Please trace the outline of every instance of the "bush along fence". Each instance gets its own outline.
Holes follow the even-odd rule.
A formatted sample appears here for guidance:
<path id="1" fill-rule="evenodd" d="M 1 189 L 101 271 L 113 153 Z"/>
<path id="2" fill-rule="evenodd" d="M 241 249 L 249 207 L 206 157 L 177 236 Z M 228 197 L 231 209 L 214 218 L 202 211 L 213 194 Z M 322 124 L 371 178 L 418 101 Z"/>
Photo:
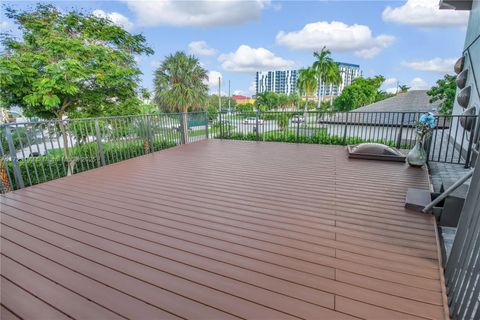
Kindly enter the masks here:
<path id="1" fill-rule="evenodd" d="M 301 111 L 250 111 L 248 112 L 223 112 L 219 114 L 211 130 L 211 137 L 223 139 L 321 144 L 342 145 L 370 142 L 380 143 L 401 149 L 412 149 L 418 139 L 415 125 L 421 114 L 417 112 L 340 112 L 336 113 L 312 111 L 305 112 Z M 460 123 L 468 123 L 473 129 L 477 116 L 436 116 L 435 128 L 425 142 L 430 161 L 453 163 L 468 165 L 470 160 L 472 144 L 472 132 L 464 130 Z"/>
<path id="2" fill-rule="evenodd" d="M 181 144 L 193 142 L 208 137 L 208 121 L 206 112 L 188 113 L 184 116 L 180 113 L 134 116 L 92 118 L 57 121 L 46 121 L 23 123 L 4 124 L 0 128 L 0 191 L 6 192 L 88 170 L 175 146 Z M 65 129 L 65 134 L 62 134 L 62 125 Z M 186 131 L 181 130 L 185 123 Z"/>

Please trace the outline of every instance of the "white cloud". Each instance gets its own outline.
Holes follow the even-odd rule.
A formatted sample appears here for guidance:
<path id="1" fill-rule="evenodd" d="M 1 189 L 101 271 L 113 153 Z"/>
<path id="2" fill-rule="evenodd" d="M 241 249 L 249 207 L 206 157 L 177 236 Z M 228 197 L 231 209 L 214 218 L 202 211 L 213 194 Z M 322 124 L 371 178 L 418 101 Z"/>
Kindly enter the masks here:
<path id="1" fill-rule="evenodd" d="M 348 25 L 342 22 L 334 21 L 331 22 L 322 21 L 311 23 L 304 26 L 301 30 L 289 32 L 280 31 L 276 37 L 277 43 L 288 46 L 289 48 L 296 49 L 319 50 L 325 46 L 332 51 L 341 51 L 339 52 L 353 51 L 356 55 L 366 59 L 371 58 L 387 47 L 394 41 L 394 37 L 389 35 L 381 35 L 374 37 L 369 27 L 365 25 L 357 25 L 359 24 Z"/>
<path id="2" fill-rule="evenodd" d="M 420 71 L 436 72 L 437 73 L 446 74 L 444 73 L 453 74 L 454 72 L 453 67 L 457 59 L 451 59 L 433 58 L 433 59 L 422 61 L 408 61 L 402 62 L 403 65 L 409 68 Z"/>
<path id="3" fill-rule="evenodd" d="M 217 50 L 208 46 L 208 44 L 204 41 L 193 41 L 189 43 L 188 47 L 191 53 L 196 55 L 203 56 L 211 56 L 216 54 Z"/>
<path id="4" fill-rule="evenodd" d="M 262 9 L 271 4 L 269 0 L 253 0 L 249 1 L 233 0 L 225 1 L 203 0 L 189 1 L 159 0 L 155 1 L 149 0 L 139 0 L 135 1 L 129 0 L 124 0 L 132 11 L 136 14 L 139 24 L 146 26 L 171 25 L 174 26 L 199 26 L 204 27 L 228 25 L 237 25 L 252 20 L 260 19 Z"/>
<path id="5" fill-rule="evenodd" d="M 6 31 L 14 27 L 13 23 L 9 22 L 11 21 L 6 20 L 5 21 L 1 21 L 0 24 L 0 30 L 3 31 L 1 32 Z"/>
<path id="6" fill-rule="evenodd" d="M 161 61 L 157 60 L 153 60 L 150 62 L 150 66 L 155 69 L 158 69 L 161 65 Z"/>
<path id="7" fill-rule="evenodd" d="M 296 64 L 294 61 L 285 59 L 277 56 L 270 51 L 264 48 L 252 48 L 247 45 L 240 45 L 238 49 L 235 52 L 226 54 L 221 54 L 218 59 L 221 63 L 221 65 L 224 70 L 238 72 L 252 72 L 273 69 L 284 69 L 292 67 Z"/>
<path id="8" fill-rule="evenodd" d="M 398 7 L 386 7 L 382 14 L 383 21 L 393 22 L 401 24 L 408 24 L 423 27 L 463 26 L 467 26 L 469 11 L 462 11 L 439 9 L 439 0 L 408 0 L 406 3 Z"/>
<path id="9" fill-rule="evenodd" d="M 243 90 L 234 90 L 233 93 L 233 95 L 244 95 L 245 94 Z"/>
<path id="10" fill-rule="evenodd" d="M 217 92 L 218 94 L 218 88 L 219 78 L 222 85 L 223 85 L 223 76 L 221 72 L 213 70 L 212 70 L 208 72 L 208 81 L 205 81 L 205 82 L 208 86 L 211 92 Z"/>
<path id="11" fill-rule="evenodd" d="M 396 84 L 398 80 L 398 79 L 393 77 L 391 78 L 387 78 L 383 83 L 383 85 L 389 85 Z"/>
<path id="12" fill-rule="evenodd" d="M 108 13 L 102 10 L 98 9 L 93 11 L 93 15 L 103 18 L 107 18 L 110 20 L 115 24 L 120 26 L 124 28 L 128 31 L 132 30 L 134 26 L 132 22 L 130 22 L 128 18 L 121 14 L 117 12 Z"/>
<path id="13" fill-rule="evenodd" d="M 409 86 L 410 86 L 410 90 L 420 90 L 429 89 L 429 85 L 426 81 L 421 78 L 417 77 L 415 77 L 415 78 L 411 80 Z"/>
<path id="14" fill-rule="evenodd" d="M 398 88 L 396 87 L 391 87 L 384 90 L 388 93 L 392 93 L 393 94 L 397 93 Z"/>

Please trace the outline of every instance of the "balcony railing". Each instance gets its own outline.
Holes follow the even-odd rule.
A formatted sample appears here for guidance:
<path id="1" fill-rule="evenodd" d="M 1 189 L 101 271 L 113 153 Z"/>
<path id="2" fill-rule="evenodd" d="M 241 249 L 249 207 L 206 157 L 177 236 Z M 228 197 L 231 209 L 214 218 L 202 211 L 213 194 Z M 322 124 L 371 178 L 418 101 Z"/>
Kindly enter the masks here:
<path id="1" fill-rule="evenodd" d="M 416 143 L 415 123 L 421 113 L 371 112 L 326 113 L 313 111 L 307 112 L 296 111 L 266 112 L 222 112 L 209 121 L 207 112 L 195 112 L 186 114 L 186 118 L 180 113 L 173 113 L 153 115 L 93 118 L 6 124 L 0 127 L 0 157 L 1 191 L 6 192 L 121 161 L 177 145 L 209 138 L 264 141 L 344 145 L 366 142 L 378 142 L 402 149 L 411 149 Z M 472 125 L 477 121 L 475 116 L 443 116 L 437 118 L 436 127 L 427 143 L 430 161 L 454 163 L 468 165 L 472 144 L 471 133 L 464 130 L 460 123 Z M 186 133 L 182 129 L 184 120 L 188 123 Z"/>
<path id="2" fill-rule="evenodd" d="M 5 124 L 0 127 L 0 169 L 1 179 L 0 188 L 4 192 L 22 188 L 117 162 L 136 157 L 184 143 L 193 142 L 207 137 L 208 129 L 206 112 L 188 113 L 188 134 L 185 138 L 182 133 L 182 113 L 175 113 L 152 115 L 108 117 L 64 120 L 60 120 Z"/>
<path id="3" fill-rule="evenodd" d="M 280 112 L 256 112 L 220 113 L 218 123 L 213 129 L 212 136 L 216 138 L 242 140 L 326 144 L 338 144 L 343 145 L 367 142 L 377 142 L 401 149 L 412 149 L 417 140 L 415 125 L 421 114 L 413 112 L 344 112 L 332 113 L 312 111 L 306 112 L 299 111 L 293 112 L 284 111 Z M 430 161 L 468 165 L 470 160 L 472 144 L 472 132 L 464 130 L 464 126 L 473 128 L 478 116 L 437 116 L 436 125 L 430 137 L 425 141 Z"/>

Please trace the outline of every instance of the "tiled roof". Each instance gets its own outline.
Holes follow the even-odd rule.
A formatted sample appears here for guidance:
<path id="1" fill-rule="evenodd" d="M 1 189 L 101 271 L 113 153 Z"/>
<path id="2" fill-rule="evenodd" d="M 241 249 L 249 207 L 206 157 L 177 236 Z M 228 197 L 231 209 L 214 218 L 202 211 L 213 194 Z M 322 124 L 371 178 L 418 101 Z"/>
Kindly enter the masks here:
<path id="1" fill-rule="evenodd" d="M 407 92 L 399 94 L 395 96 L 369 105 L 352 110 L 352 111 L 357 112 L 427 112 L 432 110 L 432 108 L 438 108 L 440 103 L 440 102 L 429 103 L 430 97 L 426 94 L 427 90 L 412 90 Z"/>

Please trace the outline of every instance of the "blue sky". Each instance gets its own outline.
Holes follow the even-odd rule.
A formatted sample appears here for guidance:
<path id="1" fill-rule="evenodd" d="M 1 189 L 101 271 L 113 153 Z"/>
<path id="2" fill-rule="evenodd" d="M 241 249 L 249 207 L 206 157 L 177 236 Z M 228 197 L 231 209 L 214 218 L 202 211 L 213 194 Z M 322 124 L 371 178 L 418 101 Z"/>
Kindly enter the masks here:
<path id="1" fill-rule="evenodd" d="M 139 57 L 138 62 L 143 73 L 142 80 L 143 86 L 152 90 L 153 75 L 155 68 L 165 56 L 178 50 L 196 54 L 210 73 L 212 91 L 217 90 L 215 84 L 221 74 L 224 92 L 227 81 L 231 81 L 232 92 L 250 95 L 255 74 L 254 70 L 262 70 L 294 68 L 310 65 L 313 61 L 312 52 L 320 49 L 325 45 L 331 49 L 334 60 L 359 64 L 365 76 L 382 75 L 388 79 L 383 88 L 393 90 L 397 81 L 417 89 L 428 88 L 447 72 L 451 72 L 454 61 L 461 55 L 469 13 L 438 9 L 438 0 L 378 1 L 270 1 L 266 0 L 250 1 L 158 1 L 49 1 L 64 11 L 72 8 L 107 16 L 133 33 L 143 33 L 156 54 Z M 7 2 L 18 8 L 30 8 L 35 2 Z M 11 29 L 12 25 L 1 14 L 2 31 Z"/>

